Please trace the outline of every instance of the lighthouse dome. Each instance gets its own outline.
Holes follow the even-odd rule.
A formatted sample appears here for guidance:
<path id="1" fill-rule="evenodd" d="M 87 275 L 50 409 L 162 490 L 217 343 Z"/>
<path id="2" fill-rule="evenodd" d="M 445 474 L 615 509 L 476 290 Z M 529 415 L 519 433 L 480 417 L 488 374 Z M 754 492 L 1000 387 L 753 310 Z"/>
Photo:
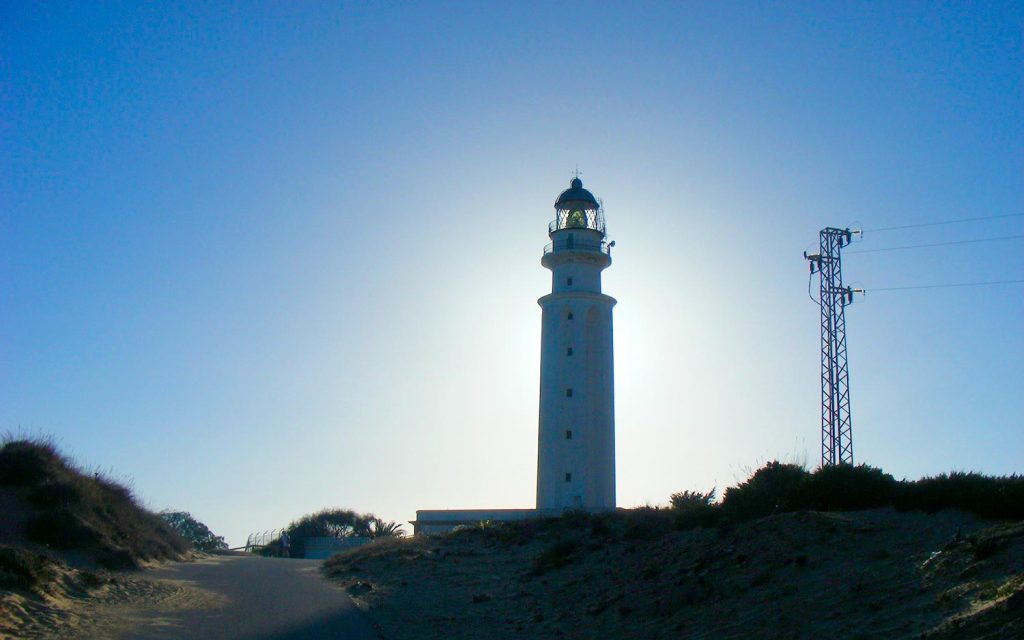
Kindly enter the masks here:
<path id="1" fill-rule="evenodd" d="M 591 192 L 583 188 L 583 183 L 577 176 L 570 181 L 570 188 L 562 192 L 558 197 L 555 203 L 555 209 L 570 209 L 572 204 L 584 204 L 584 208 L 596 208 L 598 204 L 597 200 Z M 585 205 L 593 205 L 590 207 Z"/>

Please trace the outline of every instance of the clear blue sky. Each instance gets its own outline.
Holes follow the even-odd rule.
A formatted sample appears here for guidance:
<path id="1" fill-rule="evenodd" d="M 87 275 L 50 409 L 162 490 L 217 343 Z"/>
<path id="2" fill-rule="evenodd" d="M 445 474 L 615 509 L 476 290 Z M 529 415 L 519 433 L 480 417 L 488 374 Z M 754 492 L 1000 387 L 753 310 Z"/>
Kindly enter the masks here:
<path id="1" fill-rule="evenodd" d="M 672 491 L 730 485 L 767 458 L 818 462 L 818 321 L 801 255 L 825 225 L 876 228 L 971 217 L 1024 214 L 1024 12 L 1020 3 L 509 3 L 45 4 L 6 2 L 0 10 L 0 429 L 52 436 L 79 461 L 128 479 L 151 508 L 187 509 L 234 542 L 324 506 L 346 506 L 406 522 L 417 508 L 531 507 L 534 499 L 541 297 L 551 284 L 539 261 L 554 200 L 579 164 L 586 185 L 605 201 L 616 263 L 605 273 L 605 290 L 619 300 L 615 315 L 619 503 L 664 503 Z M 960 469 L 1002 474 L 1024 471 L 1024 286 L 870 292 L 872 288 L 1024 278 L 1024 241 L 1014 240 L 847 256 L 845 278 L 870 290 L 848 313 L 855 457 L 904 478 Z M 855 250 L 1024 234 L 1019 217 L 866 235 Z"/>

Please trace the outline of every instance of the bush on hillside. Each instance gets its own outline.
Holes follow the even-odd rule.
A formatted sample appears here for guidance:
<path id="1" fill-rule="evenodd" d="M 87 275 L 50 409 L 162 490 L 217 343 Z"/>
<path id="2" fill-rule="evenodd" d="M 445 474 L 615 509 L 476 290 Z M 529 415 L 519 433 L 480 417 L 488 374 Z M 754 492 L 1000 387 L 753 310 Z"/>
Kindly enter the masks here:
<path id="1" fill-rule="evenodd" d="M 372 514 L 362 514 L 346 509 L 324 509 L 294 521 L 285 529 L 290 539 L 290 556 L 302 558 L 305 554 L 305 539 L 315 537 L 328 537 L 339 538 L 356 537 L 383 538 L 404 536 L 405 532 L 398 523 L 385 521 Z M 281 540 L 278 536 L 259 552 L 263 555 L 277 555 L 281 549 Z"/>
<path id="2" fill-rule="evenodd" d="M 808 475 L 808 471 L 797 465 L 772 461 L 756 471 L 749 479 L 735 487 L 728 488 L 723 496 L 722 507 L 724 513 L 737 520 L 747 520 L 782 512 L 791 511 L 799 508 L 800 491 Z"/>
<path id="3" fill-rule="evenodd" d="M 21 440 L 7 439 L 0 450 L 0 486 L 22 486 L 35 485 L 60 473 L 66 465 L 52 441 L 47 439 Z"/>
<path id="4" fill-rule="evenodd" d="M 531 572 L 532 576 L 539 576 L 551 570 L 560 568 L 566 565 L 574 555 L 580 548 L 580 543 L 572 539 L 566 539 L 554 543 L 536 557 L 534 560 Z"/>
<path id="5" fill-rule="evenodd" d="M 636 541 L 651 540 L 659 538 L 671 530 L 672 525 L 667 510 L 649 506 L 645 507 L 637 507 L 624 512 L 621 519 L 625 525 L 621 532 L 621 540 Z"/>
<path id="6" fill-rule="evenodd" d="M 984 476 L 977 473 L 955 472 L 901 483 L 894 495 L 893 506 L 900 510 L 921 510 L 931 514 L 944 509 L 958 509 L 971 512 L 983 518 L 1000 519 L 1024 519 L 1024 476 L 1015 475 L 1002 477 Z"/>
<path id="7" fill-rule="evenodd" d="M 688 509 L 699 508 L 709 506 L 714 503 L 716 495 L 716 489 L 715 488 L 705 493 L 687 490 L 682 492 L 675 493 L 670 496 L 670 503 L 673 509 Z"/>
<path id="8" fill-rule="evenodd" d="M 931 513 L 946 509 L 959 509 L 987 519 L 1024 519 L 1024 476 L 993 477 L 974 473 L 955 472 L 913 481 L 898 481 L 880 469 L 864 465 L 826 465 L 810 473 L 799 466 L 772 461 L 756 471 L 747 481 L 726 490 L 719 513 L 739 522 L 772 514 L 798 510 L 845 511 L 890 507 L 902 510 L 920 510 Z M 684 492 L 672 496 L 672 504 L 699 511 L 703 494 L 695 492 Z M 680 527 L 694 526 L 692 522 L 695 516 L 680 517 Z"/>
<path id="9" fill-rule="evenodd" d="M 898 483 L 892 476 L 877 468 L 864 465 L 853 466 L 848 464 L 822 466 L 804 478 L 793 505 L 794 508 L 822 511 L 851 511 L 886 507 L 892 505 Z"/>
<path id="10" fill-rule="evenodd" d="M 30 541 L 60 550 L 90 549 L 102 543 L 102 535 L 90 523 L 76 516 L 66 509 L 55 509 L 36 512 L 30 516 L 26 524 L 26 536 Z"/>
<path id="11" fill-rule="evenodd" d="M 54 561 L 45 556 L 22 549 L 15 548 L 5 545 L 0 545 L 0 591 L 18 590 L 39 593 L 45 592 L 47 585 L 57 577 Z"/>
<path id="12" fill-rule="evenodd" d="M 722 512 L 720 507 L 715 504 L 716 490 L 714 488 L 708 492 L 690 491 L 689 490 L 673 494 L 670 498 L 672 514 L 672 523 L 674 528 L 684 530 L 700 526 L 705 527 L 716 525 Z"/>
<path id="13" fill-rule="evenodd" d="M 478 535 L 485 539 L 519 546 L 527 544 L 540 537 L 547 539 L 561 539 L 567 537 L 578 537 L 581 533 L 595 542 L 617 537 L 622 531 L 630 526 L 622 510 L 616 512 L 610 511 L 589 512 L 582 510 L 567 510 L 560 515 L 511 521 L 484 521 L 475 526 L 457 527 L 450 532 L 437 535 L 446 536 Z"/>
<path id="14" fill-rule="evenodd" d="M 97 473 L 89 474 L 83 472 L 60 454 L 52 443 L 46 440 L 7 440 L 0 448 L 0 485 L 13 489 L 21 502 L 30 507 L 25 529 L 28 540 L 60 550 L 83 552 L 103 566 L 116 569 L 134 567 L 138 560 L 172 558 L 188 549 L 187 543 L 175 533 L 156 515 L 141 508 L 128 488 Z"/>
<path id="15" fill-rule="evenodd" d="M 297 539 L 308 537 L 369 537 L 371 530 L 372 515 L 361 515 L 354 511 L 343 509 L 324 509 L 318 512 L 304 516 L 290 524 L 287 528 L 288 533 L 293 538 L 293 545 Z"/>

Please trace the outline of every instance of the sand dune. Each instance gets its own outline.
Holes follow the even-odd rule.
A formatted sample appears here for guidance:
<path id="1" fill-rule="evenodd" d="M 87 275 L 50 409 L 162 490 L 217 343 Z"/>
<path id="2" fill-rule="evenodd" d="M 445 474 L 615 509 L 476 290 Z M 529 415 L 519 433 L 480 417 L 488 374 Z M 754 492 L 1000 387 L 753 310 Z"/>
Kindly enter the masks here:
<path id="1" fill-rule="evenodd" d="M 178 581 L 149 579 L 145 574 L 101 571 L 96 573 L 77 570 L 62 564 L 53 568 L 58 577 L 41 593 L 12 592 L 0 593 L 0 638 L 41 640 L 55 638 L 110 638 L 134 626 L 144 614 L 148 625 L 158 624 L 160 614 L 193 609 L 215 608 L 224 605 L 224 596 Z"/>
<path id="2" fill-rule="evenodd" d="M 342 582 L 389 637 L 410 640 L 434 638 L 690 638 L 971 639 L 1024 637 L 1024 523 L 1002 524 L 981 521 L 966 513 L 947 511 L 934 515 L 886 510 L 848 513 L 799 512 L 772 516 L 744 524 L 686 531 L 664 531 L 626 520 L 564 519 L 520 527 L 498 526 L 433 537 L 378 543 L 337 556 L 326 564 L 329 575 Z"/>

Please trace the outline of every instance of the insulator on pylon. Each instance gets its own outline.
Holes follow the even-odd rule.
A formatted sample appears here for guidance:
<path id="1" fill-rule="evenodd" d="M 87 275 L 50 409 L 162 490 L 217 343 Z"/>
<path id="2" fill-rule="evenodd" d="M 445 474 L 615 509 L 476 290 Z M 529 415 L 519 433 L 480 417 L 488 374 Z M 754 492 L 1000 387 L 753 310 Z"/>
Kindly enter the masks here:
<path id="1" fill-rule="evenodd" d="M 847 228 L 851 231 L 852 236 L 858 238 L 862 237 L 862 222 L 859 220 L 854 220 L 849 224 Z"/>

